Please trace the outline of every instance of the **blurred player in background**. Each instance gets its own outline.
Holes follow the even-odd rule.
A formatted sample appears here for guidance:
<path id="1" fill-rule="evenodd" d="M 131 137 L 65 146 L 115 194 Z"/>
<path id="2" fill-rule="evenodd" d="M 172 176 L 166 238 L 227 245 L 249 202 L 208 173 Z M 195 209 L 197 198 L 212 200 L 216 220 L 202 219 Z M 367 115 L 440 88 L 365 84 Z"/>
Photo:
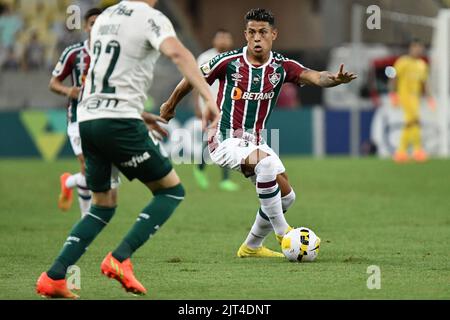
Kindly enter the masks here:
<path id="1" fill-rule="evenodd" d="M 246 239 L 237 252 L 238 257 L 283 257 L 282 253 L 271 250 L 262 245 L 265 239 L 273 230 L 280 245 L 284 235 L 292 229 L 286 221 L 284 214 L 294 203 L 296 196 L 290 184 L 283 164 L 276 153 L 266 143 L 262 137 L 262 133 L 275 106 L 283 83 L 290 82 L 299 86 L 312 85 L 323 87 L 332 87 L 356 80 L 356 75 L 344 71 L 343 64 L 336 74 L 326 71 L 320 72 L 309 69 L 297 62 L 271 50 L 278 35 L 273 14 L 265 9 L 253 9 L 246 14 L 245 36 L 248 44 L 243 48 L 219 55 L 203 65 L 201 69 L 205 78 L 210 85 L 219 79 L 220 85 L 218 100 L 220 102 L 221 116 L 217 130 L 209 141 L 209 149 L 212 160 L 221 167 L 226 167 L 240 172 L 255 184 L 260 205 L 255 222 Z M 174 118 L 176 106 L 192 88 L 187 80 L 183 79 L 167 101 L 161 107 L 161 116 L 167 120 Z"/>
<path id="2" fill-rule="evenodd" d="M 174 28 L 167 17 L 153 8 L 158 0 L 129 0 L 108 8 L 99 16 L 92 30 L 91 46 L 92 62 L 82 94 L 82 98 L 78 111 L 80 134 L 86 159 L 86 177 L 89 188 L 93 193 L 92 204 L 87 214 L 74 226 L 59 255 L 47 272 L 43 272 L 36 283 L 36 292 L 42 296 L 56 298 L 78 298 L 67 288 L 66 275 L 68 268 L 79 260 L 93 241 L 112 219 L 117 209 L 117 190 L 113 187 L 118 175 L 117 168 L 130 180 L 138 179 L 153 195 L 152 200 L 141 211 L 134 225 L 114 250 L 106 255 L 100 266 L 102 274 L 118 281 L 126 291 L 136 294 L 145 294 L 148 290 L 135 278 L 131 257 L 141 247 L 161 228 L 184 199 L 185 191 L 166 154 L 151 132 L 168 135 L 159 125 L 161 118 L 143 111 L 148 91 L 152 84 L 155 67 L 161 52 L 169 58 L 200 93 L 205 100 L 206 109 L 217 117 L 218 109 L 209 89 L 199 70 L 194 57 L 177 38 Z"/>
<path id="3" fill-rule="evenodd" d="M 220 29 L 216 31 L 212 44 L 214 46 L 200 55 L 197 60 L 199 66 L 201 66 L 220 54 L 232 50 L 233 46 L 233 38 L 230 32 L 224 29 Z M 202 163 L 197 166 L 194 166 L 194 176 L 197 183 L 204 190 L 208 189 L 209 185 L 208 177 L 205 172 L 206 164 L 202 158 Z M 239 186 L 229 179 L 229 168 L 222 168 L 222 180 L 219 186 L 221 190 L 228 191 L 235 191 L 239 190 Z M 195 114 L 200 120 L 202 117 L 202 112 L 204 108 L 203 100 L 199 97 L 198 93 L 194 91 L 195 105 Z M 219 90 L 219 81 L 217 81 L 209 87 L 214 97 L 217 97 Z M 202 149 L 203 151 L 206 146 L 206 142 Z"/>
<path id="4" fill-rule="evenodd" d="M 85 160 L 82 151 L 81 142 L 77 117 L 77 110 L 79 94 L 84 82 L 90 66 L 90 58 L 89 51 L 91 34 L 90 34 L 97 17 L 101 14 L 102 9 L 94 8 L 87 11 L 84 19 L 85 25 L 85 31 L 88 35 L 88 39 L 83 42 L 77 43 L 65 49 L 62 54 L 52 74 L 49 86 L 52 91 L 69 98 L 69 102 L 67 115 L 68 127 L 67 131 L 72 148 L 75 155 L 78 159 L 80 164 L 80 172 L 75 174 L 65 173 L 61 175 L 60 179 L 61 189 L 58 202 L 58 206 L 61 210 L 66 211 L 70 209 L 73 199 L 73 189 L 77 187 L 80 208 L 82 217 L 88 212 L 91 200 L 91 194 L 87 186 L 85 175 Z M 64 80 L 70 76 L 71 86 L 69 87 L 63 84 Z"/>
<path id="5" fill-rule="evenodd" d="M 395 62 L 394 67 L 396 73 L 396 77 L 390 81 L 390 97 L 392 105 L 401 107 L 404 113 L 404 118 L 405 124 L 402 132 L 399 146 L 394 156 L 394 161 L 401 163 L 409 161 L 408 150 L 411 144 L 413 148 L 412 158 L 418 162 L 425 162 L 428 157 L 422 145 L 420 122 L 420 103 L 422 94 L 425 90 L 429 107 L 434 110 L 436 106 L 435 100 L 431 95 L 428 79 L 428 67 L 426 62 L 422 59 L 424 52 L 424 45 L 420 40 L 415 39 L 409 43 L 409 53 L 401 57 Z"/>

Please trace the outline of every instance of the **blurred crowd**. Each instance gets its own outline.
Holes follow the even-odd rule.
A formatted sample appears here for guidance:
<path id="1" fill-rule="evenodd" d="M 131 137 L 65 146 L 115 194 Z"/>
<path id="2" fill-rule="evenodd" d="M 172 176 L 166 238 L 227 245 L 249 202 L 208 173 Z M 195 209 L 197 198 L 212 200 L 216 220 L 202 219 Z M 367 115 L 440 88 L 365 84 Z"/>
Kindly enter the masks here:
<path id="1" fill-rule="evenodd" d="M 80 30 L 69 30 L 66 24 L 69 14 L 67 10 L 69 6 L 74 5 L 79 6 L 82 22 L 84 14 L 92 7 L 104 8 L 116 4 L 120 0 L 0 0 L 0 71 L 29 72 L 39 70 L 52 71 L 59 57 L 66 47 L 85 39 L 85 34 Z M 277 106 L 284 109 L 294 109 L 301 105 L 298 89 L 293 84 L 284 84 Z"/>
<path id="2" fill-rule="evenodd" d="M 83 33 L 79 30 L 68 30 L 66 25 L 67 9 L 70 5 L 77 5 L 81 10 L 81 16 L 90 8 L 95 7 L 105 8 L 118 2 L 118 0 L 0 0 L 0 70 L 25 71 L 51 69 L 55 64 L 61 52 L 68 46 L 84 39 Z"/>

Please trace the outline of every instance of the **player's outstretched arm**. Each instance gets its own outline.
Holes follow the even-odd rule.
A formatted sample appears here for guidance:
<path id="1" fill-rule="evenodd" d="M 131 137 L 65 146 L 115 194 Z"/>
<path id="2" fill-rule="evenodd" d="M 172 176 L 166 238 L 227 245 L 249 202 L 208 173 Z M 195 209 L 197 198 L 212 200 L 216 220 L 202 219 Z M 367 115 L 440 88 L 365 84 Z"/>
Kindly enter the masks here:
<path id="1" fill-rule="evenodd" d="M 335 87 L 341 84 L 345 84 L 351 82 L 357 78 L 356 74 L 344 71 L 344 66 L 342 63 L 339 70 L 337 73 L 332 73 L 328 71 L 323 71 L 321 72 L 313 70 L 304 70 L 300 75 L 299 80 L 300 84 L 305 85 L 314 85 L 325 88 Z"/>
<path id="2" fill-rule="evenodd" d="M 194 57 L 190 51 L 184 47 L 184 46 L 179 40 L 174 37 L 170 37 L 163 42 L 160 47 L 160 51 L 169 58 L 176 64 L 178 68 L 185 78 L 181 81 L 171 96 L 166 104 L 166 109 L 174 113 L 176 106 L 182 98 L 194 88 L 196 89 L 204 100 L 207 112 L 217 117 L 218 115 L 218 108 L 207 83 L 201 74 Z M 170 120 L 163 116 L 166 120 Z"/>

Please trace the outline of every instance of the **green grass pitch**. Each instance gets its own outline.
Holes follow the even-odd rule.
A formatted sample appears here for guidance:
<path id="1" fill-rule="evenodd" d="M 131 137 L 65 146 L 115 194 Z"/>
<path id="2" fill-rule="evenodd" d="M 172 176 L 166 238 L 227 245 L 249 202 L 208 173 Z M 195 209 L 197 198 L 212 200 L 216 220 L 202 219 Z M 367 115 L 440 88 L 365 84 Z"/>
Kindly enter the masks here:
<path id="1" fill-rule="evenodd" d="M 258 204 L 254 187 L 237 174 L 233 174 L 233 180 L 241 182 L 242 191 L 237 193 L 222 193 L 217 188 L 220 171 L 215 167 L 208 167 L 212 184 L 208 192 L 199 191 L 192 179 L 192 166 L 184 165 L 176 167 L 187 191 L 187 198 L 165 226 L 133 258 L 136 274 L 150 292 L 145 298 L 137 298 L 125 293 L 117 283 L 101 275 L 99 265 L 106 253 L 113 250 L 152 196 L 137 182 L 124 182 L 120 189 L 118 210 L 112 222 L 96 240 L 78 264 L 81 269 L 81 298 L 86 299 L 450 299 L 450 175 L 449 162 L 436 160 L 422 165 L 412 164 L 399 166 L 387 160 L 338 158 L 316 160 L 305 158 L 283 158 L 291 182 L 297 192 L 297 201 L 286 216 L 292 226 L 309 226 L 322 238 L 322 246 L 318 259 L 312 263 L 291 263 L 283 259 L 238 259 L 235 254 L 254 220 Z M 59 174 L 66 170 L 77 171 L 77 161 L 61 161 L 54 163 L 46 163 L 35 160 L 2 160 L 0 166 L 0 299 L 41 299 L 34 293 L 34 285 L 40 273 L 47 269 L 59 251 L 69 231 L 80 215 L 76 200 L 70 212 L 60 213 L 56 204 L 59 187 Z M 381 290 L 368 290 L 367 285 L 367 268 L 373 264 L 381 268 Z M 270 236 L 266 244 L 273 249 L 277 247 L 275 237 Z"/>

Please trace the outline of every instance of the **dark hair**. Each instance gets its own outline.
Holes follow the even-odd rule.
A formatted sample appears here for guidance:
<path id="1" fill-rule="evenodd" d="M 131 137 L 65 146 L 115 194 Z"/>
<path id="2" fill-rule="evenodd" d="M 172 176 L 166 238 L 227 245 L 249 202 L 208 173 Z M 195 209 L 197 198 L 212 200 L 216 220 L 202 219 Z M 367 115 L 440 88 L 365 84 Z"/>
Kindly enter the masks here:
<path id="1" fill-rule="evenodd" d="M 414 44 L 424 45 L 423 41 L 421 39 L 417 38 L 414 38 L 410 39 L 410 40 L 408 44 L 410 46 Z"/>
<path id="2" fill-rule="evenodd" d="M 102 9 L 98 8 L 90 8 L 86 13 L 84 17 L 84 20 L 87 22 L 89 18 L 93 17 L 91 16 L 96 16 L 100 15 L 103 11 Z"/>
<path id="3" fill-rule="evenodd" d="M 271 26 L 275 26 L 275 18 L 272 12 L 268 10 L 259 8 L 255 8 L 257 9 L 252 9 L 246 14 L 245 19 L 246 25 L 250 21 L 257 21 L 268 22 Z"/>

